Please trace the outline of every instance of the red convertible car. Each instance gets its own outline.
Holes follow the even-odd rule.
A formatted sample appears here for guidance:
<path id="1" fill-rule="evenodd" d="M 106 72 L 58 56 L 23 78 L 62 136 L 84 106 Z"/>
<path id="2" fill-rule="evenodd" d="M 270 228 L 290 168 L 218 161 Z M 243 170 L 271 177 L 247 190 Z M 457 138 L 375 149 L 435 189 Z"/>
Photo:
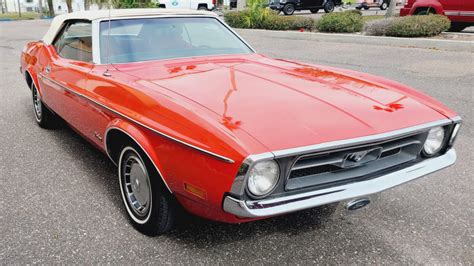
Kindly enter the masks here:
<path id="1" fill-rule="evenodd" d="M 144 234 L 155 235 L 169 230 L 173 224 L 179 204 L 192 213 L 210 219 L 232 223 L 239 223 L 344 201 L 348 209 L 357 209 L 369 203 L 369 196 L 452 165 L 457 157 L 452 147 L 460 126 L 460 117 L 442 104 L 422 93 L 393 81 L 354 71 L 269 58 L 257 53 L 229 27 L 211 12 L 134 9 L 124 10 L 78 12 L 56 17 L 42 40 L 28 43 L 22 52 L 20 69 L 31 91 L 35 118 L 40 127 L 53 128 L 63 120 L 109 157 L 118 168 L 118 179 L 125 208 L 134 226 Z"/>

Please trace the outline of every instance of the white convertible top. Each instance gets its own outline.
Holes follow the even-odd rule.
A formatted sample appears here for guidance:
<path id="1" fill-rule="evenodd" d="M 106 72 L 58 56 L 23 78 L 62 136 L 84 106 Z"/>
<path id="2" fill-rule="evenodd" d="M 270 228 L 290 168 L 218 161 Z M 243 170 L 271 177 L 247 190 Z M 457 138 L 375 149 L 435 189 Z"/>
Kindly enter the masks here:
<path id="1" fill-rule="evenodd" d="M 149 8 L 151 9 L 110 9 L 110 17 L 111 19 L 123 17 L 131 17 L 154 16 L 170 16 L 174 15 L 185 16 L 187 15 L 192 16 L 200 15 L 213 16 L 218 16 L 214 12 L 191 10 L 180 9 Z M 74 12 L 62 15 L 56 16 L 53 20 L 47 33 L 43 36 L 42 41 L 47 44 L 51 44 L 56 34 L 60 29 L 62 24 L 67 20 L 76 19 L 83 20 L 87 20 L 91 21 L 101 19 L 105 19 L 109 18 L 109 9 L 105 10 L 94 10 Z"/>

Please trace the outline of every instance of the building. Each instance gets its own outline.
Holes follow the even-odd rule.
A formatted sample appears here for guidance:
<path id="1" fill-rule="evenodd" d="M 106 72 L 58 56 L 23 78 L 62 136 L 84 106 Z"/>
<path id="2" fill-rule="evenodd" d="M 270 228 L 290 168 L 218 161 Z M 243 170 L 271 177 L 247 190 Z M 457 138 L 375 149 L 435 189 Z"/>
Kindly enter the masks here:
<path id="1" fill-rule="evenodd" d="M 20 7 L 21 12 L 39 12 L 39 0 L 0 0 L 3 2 L 4 10 L 10 12 L 18 12 Z M 65 0 L 53 0 L 54 11 L 56 15 L 57 14 L 67 13 L 68 10 L 67 5 Z M 84 0 L 72 0 L 72 5 L 73 11 L 77 11 L 84 10 Z M 48 5 L 47 0 L 42 0 L 43 10 L 48 10 Z M 92 4 L 90 9 L 98 9 L 98 7 Z"/>

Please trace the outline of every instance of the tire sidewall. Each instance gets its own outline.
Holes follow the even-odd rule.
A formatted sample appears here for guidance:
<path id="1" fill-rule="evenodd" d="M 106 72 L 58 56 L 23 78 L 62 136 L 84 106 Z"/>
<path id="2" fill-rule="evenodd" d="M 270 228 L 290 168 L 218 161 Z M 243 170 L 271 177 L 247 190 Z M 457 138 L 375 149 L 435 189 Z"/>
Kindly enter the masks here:
<path id="1" fill-rule="evenodd" d="M 325 4 L 324 9 L 324 10 L 326 13 L 330 13 L 334 11 L 335 7 L 334 2 L 330 1 L 329 1 Z"/>
<path id="2" fill-rule="evenodd" d="M 33 105 L 33 111 L 35 119 L 38 124 L 41 124 L 43 121 L 44 115 L 43 110 L 44 108 L 42 103 L 40 94 L 34 83 L 32 83 L 31 86 L 32 97 Z M 36 109 L 35 97 L 35 93 L 38 100 L 39 100 L 39 104 L 41 105 L 41 113 L 39 116 Z"/>
<path id="3" fill-rule="evenodd" d="M 294 5 L 290 3 L 291 4 L 286 4 L 283 9 L 283 11 L 285 15 L 293 15 L 295 11 L 295 9 Z M 288 8 L 292 8 L 289 11 L 291 12 L 288 12 Z"/>
<path id="4" fill-rule="evenodd" d="M 123 202 L 126 208 L 128 215 L 132 220 L 134 222 L 140 225 L 143 225 L 149 222 L 152 213 L 154 209 L 153 202 L 154 199 L 153 194 L 156 193 L 154 188 L 152 179 L 149 173 L 149 168 L 147 164 L 143 159 L 142 155 L 137 151 L 135 147 L 127 146 L 123 148 L 119 158 L 118 172 L 120 189 L 122 197 Z M 128 158 L 128 154 L 133 154 L 137 156 L 145 167 L 145 170 L 149 180 L 151 189 L 150 201 L 150 205 L 148 213 L 144 219 L 138 218 L 131 208 L 130 204 L 127 199 L 125 195 L 123 180 L 123 163 L 124 159 Z"/>

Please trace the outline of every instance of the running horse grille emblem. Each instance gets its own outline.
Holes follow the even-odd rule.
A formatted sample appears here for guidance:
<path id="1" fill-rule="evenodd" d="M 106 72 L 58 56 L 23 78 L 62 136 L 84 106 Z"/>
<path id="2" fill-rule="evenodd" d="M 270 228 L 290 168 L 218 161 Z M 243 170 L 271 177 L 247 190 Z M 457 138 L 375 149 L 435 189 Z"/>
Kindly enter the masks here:
<path id="1" fill-rule="evenodd" d="M 360 151 L 362 152 L 358 152 L 352 153 L 347 155 L 346 159 L 352 162 L 356 162 L 356 163 L 362 160 L 368 153 L 368 151 Z"/>
<path id="2" fill-rule="evenodd" d="M 361 166 L 376 160 L 379 159 L 382 153 L 382 147 L 375 147 L 375 148 L 367 150 L 359 151 L 346 154 L 341 165 L 342 168 L 349 168 L 354 167 Z"/>

